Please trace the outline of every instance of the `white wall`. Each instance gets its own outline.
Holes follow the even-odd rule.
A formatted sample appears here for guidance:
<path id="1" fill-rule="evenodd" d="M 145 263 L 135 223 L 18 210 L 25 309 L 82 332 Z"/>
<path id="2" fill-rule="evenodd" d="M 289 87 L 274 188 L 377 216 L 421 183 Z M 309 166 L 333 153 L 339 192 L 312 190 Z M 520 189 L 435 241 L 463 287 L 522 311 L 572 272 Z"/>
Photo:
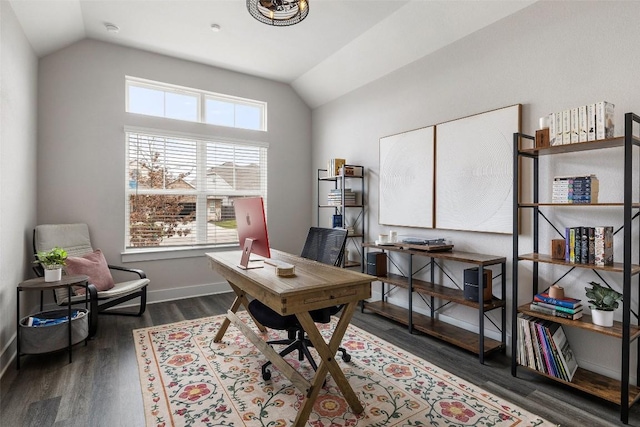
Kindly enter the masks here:
<path id="1" fill-rule="evenodd" d="M 88 222 L 94 246 L 100 248 L 111 263 L 119 264 L 124 247 L 125 177 L 125 141 L 123 125 L 162 128 L 167 120 L 125 113 L 125 75 L 132 76 L 268 102 L 268 133 L 221 128 L 203 124 L 171 121 L 172 125 L 186 132 L 215 135 L 239 139 L 265 141 L 270 144 L 268 156 L 268 224 L 272 247 L 297 253 L 301 248 L 310 222 L 308 207 L 311 203 L 310 184 L 307 178 L 310 167 L 311 112 L 288 85 L 143 51 L 86 39 L 41 59 L 39 69 L 38 223 Z M 225 282 L 211 271 L 205 257 L 132 263 L 128 265 L 144 269 L 151 281 L 149 288 L 151 301 L 177 297 L 229 288 Z"/>
<path id="2" fill-rule="evenodd" d="M 0 375 L 6 369 L 11 358 L 15 353 L 16 315 L 16 286 L 22 281 L 29 277 L 31 254 L 31 233 L 36 221 L 36 163 L 37 59 L 25 37 L 13 11 L 8 2 L 2 1 L 0 5 L 0 204 Z"/>
<path id="3" fill-rule="evenodd" d="M 538 2 L 529 7 L 337 100 L 313 110 L 313 168 L 322 168 L 330 157 L 344 157 L 350 163 L 364 165 L 367 169 L 369 219 L 368 240 L 372 242 L 380 232 L 390 228 L 378 225 L 378 142 L 381 137 L 519 103 L 523 105 L 523 131 L 532 135 L 538 125 L 538 118 L 549 113 L 602 100 L 613 102 L 616 107 L 616 134 L 622 135 L 623 113 L 631 111 L 640 113 L 640 80 L 637 75 L 640 59 L 636 52 L 640 42 L 640 31 L 635 18 L 640 15 L 640 2 Z M 622 151 L 617 149 L 595 154 L 567 155 L 547 162 L 548 174 L 596 173 L 601 180 L 600 197 L 602 201 L 622 201 L 620 169 Z M 615 375 L 620 363 L 620 341 L 569 329 L 571 342 L 583 366 L 607 374 Z M 430 237 L 446 236 L 453 240 L 456 249 L 512 257 L 512 236 L 443 230 L 405 229 L 395 227 L 400 234 Z M 592 212 L 571 210 L 552 215 L 562 226 L 597 225 L 621 225 L 621 209 Z M 455 306 L 445 310 L 441 318 L 472 330 L 477 328 L 477 311 Z M 563 282 L 568 294 L 583 297 L 586 282 L 598 279 L 587 271 Z M 519 304 L 530 301 L 530 279 L 520 282 Z M 523 229 L 521 250 L 531 252 L 531 229 Z M 464 266 L 447 264 L 447 269 L 460 280 Z M 508 262 L 507 298 L 510 302 L 512 264 Z M 392 300 L 406 306 L 406 293 L 400 290 Z M 546 245 L 553 236 L 547 233 L 541 237 L 541 251 L 546 252 Z M 414 308 L 425 313 L 427 308 L 418 298 L 414 298 Z M 622 255 L 620 239 L 616 238 L 617 261 Z M 531 266 L 522 262 L 519 275 L 531 270 Z M 588 348 L 595 344 L 600 351 L 594 352 Z M 541 189 L 549 188 L 548 181 L 543 181 Z M 491 317 L 499 320 L 497 310 Z M 472 205 L 459 209 L 473 209 Z"/>

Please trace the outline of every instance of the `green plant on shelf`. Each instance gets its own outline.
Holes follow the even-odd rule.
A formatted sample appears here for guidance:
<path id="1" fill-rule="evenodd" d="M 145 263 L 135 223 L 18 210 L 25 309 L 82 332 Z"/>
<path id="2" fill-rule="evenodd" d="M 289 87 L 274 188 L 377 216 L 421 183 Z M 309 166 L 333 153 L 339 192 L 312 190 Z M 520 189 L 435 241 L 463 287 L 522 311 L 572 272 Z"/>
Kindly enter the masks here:
<path id="1" fill-rule="evenodd" d="M 608 287 L 603 286 L 596 282 L 590 282 L 591 287 L 585 287 L 586 295 L 589 300 L 588 302 L 592 308 L 604 311 L 613 311 L 619 307 L 618 301 L 622 299 L 622 294 Z"/>

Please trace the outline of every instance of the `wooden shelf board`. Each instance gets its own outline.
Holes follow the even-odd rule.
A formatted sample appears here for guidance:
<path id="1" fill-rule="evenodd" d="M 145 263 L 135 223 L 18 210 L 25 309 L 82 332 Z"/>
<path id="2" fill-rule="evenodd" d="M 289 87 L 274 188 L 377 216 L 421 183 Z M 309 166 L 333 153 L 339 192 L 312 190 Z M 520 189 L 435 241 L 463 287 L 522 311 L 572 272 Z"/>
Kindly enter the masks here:
<path id="1" fill-rule="evenodd" d="M 518 207 L 522 208 L 545 207 L 604 207 L 623 207 L 625 203 L 619 202 L 609 202 L 607 203 L 519 203 Z M 640 208 L 640 203 L 632 203 L 632 208 Z"/>
<path id="2" fill-rule="evenodd" d="M 338 175 L 336 176 L 329 176 L 319 177 L 318 179 L 321 181 L 329 181 L 333 182 L 339 180 L 341 180 L 343 176 L 342 175 Z M 347 179 L 354 179 L 354 178 L 358 179 L 362 179 L 364 175 L 345 175 L 344 178 Z"/>
<path id="3" fill-rule="evenodd" d="M 423 294 L 432 296 L 459 304 L 475 308 L 479 308 L 478 302 L 465 299 L 463 290 L 435 284 L 414 278 L 412 285 L 414 291 Z M 404 276 L 390 273 L 386 276 L 380 276 L 377 280 L 387 283 L 407 289 L 408 289 L 408 278 Z M 489 311 L 504 306 L 505 302 L 496 298 L 489 303 L 484 303 L 484 311 Z"/>
<path id="4" fill-rule="evenodd" d="M 412 317 L 414 329 L 452 344 L 471 352 L 478 354 L 479 342 L 479 335 L 474 333 L 427 316 L 414 312 Z M 376 301 L 374 302 L 366 302 L 365 307 L 375 313 L 389 318 L 403 324 L 408 324 L 409 310 L 383 301 Z M 498 341 L 485 337 L 484 340 L 484 353 L 487 354 L 502 349 L 502 344 Z"/>
<path id="5" fill-rule="evenodd" d="M 552 321 L 556 323 L 587 330 L 621 339 L 623 332 L 622 322 L 615 321 L 613 327 L 604 327 L 593 324 L 592 319 L 590 315 L 584 314 L 580 319 L 574 320 L 553 316 L 530 310 L 529 304 L 526 304 L 518 307 L 518 311 L 525 314 L 538 318 Z M 636 325 L 630 325 L 630 342 L 640 337 L 640 328 Z"/>
<path id="6" fill-rule="evenodd" d="M 523 149 L 519 150 L 519 154 L 530 155 L 548 155 L 575 152 L 586 151 L 598 149 L 611 148 L 624 146 L 624 137 L 615 137 L 608 139 L 569 144 L 559 145 L 542 148 Z M 634 136 L 633 140 L 636 145 L 640 145 L 640 139 Z"/>
<path id="7" fill-rule="evenodd" d="M 356 267 L 361 265 L 361 263 L 356 261 L 346 261 L 344 267 L 347 268 Z"/>
<path id="8" fill-rule="evenodd" d="M 556 259 L 546 254 L 531 253 L 527 254 L 522 254 L 518 256 L 518 260 L 524 260 L 565 266 L 613 272 L 622 273 L 624 268 L 624 263 L 615 263 L 610 266 L 599 266 L 592 264 L 583 264 L 567 262 L 562 259 Z M 634 275 L 640 273 L 640 265 L 633 264 L 631 267 L 631 274 Z"/>
<path id="9" fill-rule="evenodd" d="M 379 249 L 385 251 L 399 252 L 421 256 L 467 263 L 486 266 L 500 264 L 506 262 L 506 257 L 458 251 L 454 250 L 441 252 L 410 249 L 405 249 L 402 247 L 402 243 L 396 243 L 393 245 L 376 245 L 375 243 L 367 242 L 362 242 L 363 247 Z"/>
<path id="10" fill-rule="evenodd" d="M 618 405 L 621 405 L 621 382 L 617 380 L 602 375 L 579 367 L 578 368 L 571 382 L 568 382 L 533 369 L 523 365 L 519 365 L 519 367 L 558 382 L 598 397 Z M 629 384 L 629 400 L 628 405 L 631 406 L 640 396 L 640 388 Z"/>

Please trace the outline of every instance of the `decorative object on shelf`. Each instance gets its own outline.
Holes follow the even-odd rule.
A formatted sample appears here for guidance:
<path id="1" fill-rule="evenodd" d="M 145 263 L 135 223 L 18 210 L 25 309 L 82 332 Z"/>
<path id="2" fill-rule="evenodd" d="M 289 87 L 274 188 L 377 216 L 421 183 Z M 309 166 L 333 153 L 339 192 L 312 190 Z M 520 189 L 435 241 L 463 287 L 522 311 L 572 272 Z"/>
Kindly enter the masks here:
<path id="1" fill-rule="evenodd" d="M 62 272 L 62 267 L 66 265 L 67 253 L 65 250 L 59 247 L 55 247 L 48 251 L 43 251 L 36 254 L 37 259 L 33 262 L 41 264 L 44 269 L 45 282 L 53 282 L 61 280 Z"/>
<path id="2" fill-rule="evenodd" d="M 549 139 L 549 128 L 544 128 L 546 129 L 542 129 L 536 130 L 535 137 L 535 144 L 536 148 L 545 148 L 550 146 Z"/>
<path id="3" fill-rule="evenodd" d="M 565 248 L 566 244 L 565 239 L 552 239 L 551 244 L 551 250 L 552 258 L 557 259 L 565 259 Z"/>
<path id="4" fill-rule="evenodd" d="M 590 282 L 591 288 L 585 286 L 586 295 L 589 299 L 590 308 L 592 309 L 592 319 L 593 323 L 600 326 L 609 327 L 613 326 L 613 318 L 614 310 L 618 308 L 619 304 L 617 300 L 621 300 L 623 296 L 622 294 L 608 287 L 603 286 L 596 282 Z"/>
<path id="5" fill-rule="evenodd" d="M 549 296 L 554 299 L 564 299 L 565 296 L 563 287 L 556 285 L 554 285 L 549 288 Z"/>
<path id="6" fill-rule="evenodd" d="M 361 166 L 346 165 L 338 169 L 338 175 L 342 176 L 353 177 L 359 177 L 363 176 L 363 167 Z"/>
<path id="7" fill-rule="evenodd" d="M 346 160 L 341 158 L 334 158 L 329 160 L 327 167 L 327 172 L 329 177 L 342 176 L 341 171 L 345 167 L 346 163 Z"/>
<path id="8" fill-rule="evenodd" d="M 307 16 L 309 12 L 309 0 L 247 0 L 246 5 L 249 12 L 255 19 L 265 24 L 276 26 L 288 26 L 296 24 L 304 20 Z"/>

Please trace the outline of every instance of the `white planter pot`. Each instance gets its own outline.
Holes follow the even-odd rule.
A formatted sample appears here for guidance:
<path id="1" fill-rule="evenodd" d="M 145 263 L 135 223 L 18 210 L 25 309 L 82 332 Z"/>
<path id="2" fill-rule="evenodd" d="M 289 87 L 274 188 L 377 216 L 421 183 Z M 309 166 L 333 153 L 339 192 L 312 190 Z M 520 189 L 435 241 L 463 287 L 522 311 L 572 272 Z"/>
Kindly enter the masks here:
<path id="1" fill-rule="evenodd" d="M 606 311 L 602 310 L 592 309 L 591 313 L 592 319 L 593 324 L 605 327 L 609 327 L 613 326 L 614 311 Z"/>
<path id="2" fill-rule="evenodd" d="M 44 271 L 45 275 L 44 273 L 45 282 L 51 282 L 60 281 L 62 276 L 62 268 L 57 268 L 55 269 L 45 269 Z"/>

